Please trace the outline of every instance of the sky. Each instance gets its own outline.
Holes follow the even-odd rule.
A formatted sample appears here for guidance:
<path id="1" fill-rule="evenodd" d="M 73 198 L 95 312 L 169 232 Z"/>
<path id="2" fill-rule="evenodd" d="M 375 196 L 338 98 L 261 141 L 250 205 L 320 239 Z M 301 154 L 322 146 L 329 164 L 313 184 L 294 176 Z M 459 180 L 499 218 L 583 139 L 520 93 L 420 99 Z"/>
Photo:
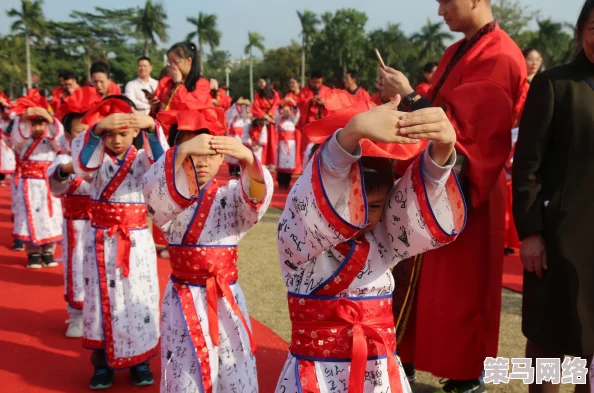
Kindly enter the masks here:
<path id="1" fill-rule="evenodd" d="M 406 33 L 413 33 L 426 23 L 427 17 L 436 22 L 441 19 L 437 16 L 437 2 L 433 0 L 376 0 L 370 1 L 350 0 L 221 0 L 161 0 L 168 14 L 169 32 L 169 41 L 162 46 L 167 47 L 178 41 L 184 40 L 192 26 L 186 21 L 186 17 L 191 16 L 197 17 L 199 11 L 216 14 L 222 37 L 219 49 L 228 50 L 234 58 L 240 57 L 246 44 L 248 31 L 257 31 L 265 37 L 265 48 L 275 48 L 289 44 L 292 39 L 299 41 L 300 24 L 295 10 L 307 9 L 319 13 L 344 8 L 354 8 L 364 12 L 368 15 L 367 31 L 383 27 L 388 23 L 399 23 Z M 92 11 L 95 6 L 107 8 L 118 8 L 142 6 L 146 0 L 45 0 L 43 9 L 45 18 L 55 20 L 67 20 L 71 10 Z M 575 23 L 584 0 L 521 0 L 522 3 L 534 9 L 540 9 L 542 17 Z M 5 11 L 11 8 L 20 8 L 21 0 L 2 0 L 0 7 L 0 35 L 8 35 L 11 23 Z"/>

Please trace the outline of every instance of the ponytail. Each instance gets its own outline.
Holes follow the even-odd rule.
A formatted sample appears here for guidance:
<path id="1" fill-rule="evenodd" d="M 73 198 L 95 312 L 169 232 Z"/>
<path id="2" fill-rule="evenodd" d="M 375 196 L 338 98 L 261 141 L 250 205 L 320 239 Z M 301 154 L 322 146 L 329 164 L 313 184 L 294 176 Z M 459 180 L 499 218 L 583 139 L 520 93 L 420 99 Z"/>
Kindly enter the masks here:
<path id="1" fill-rule="evenodd" d="M 187 76 L 184 84 L 188 92 L 192 92 L 196 89 L 196 84 L 201 76 L 201 71 L 199 62 L 199 58 L 197 48 L 195 44 L 191 42 L 182 42 L 174 44 L 169 50 L 168 53 L 172 52 L 176 54 L 179 58 L 192 58 L 192 63 L 191 68 Z"/>

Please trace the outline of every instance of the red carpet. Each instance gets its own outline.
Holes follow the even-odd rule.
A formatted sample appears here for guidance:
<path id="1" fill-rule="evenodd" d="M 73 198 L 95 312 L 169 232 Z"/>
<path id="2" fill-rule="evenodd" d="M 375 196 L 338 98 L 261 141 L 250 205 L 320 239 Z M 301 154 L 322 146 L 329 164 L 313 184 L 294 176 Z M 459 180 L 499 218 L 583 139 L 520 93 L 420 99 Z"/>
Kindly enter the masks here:
<path id="1" fill-rule="evenodd" d="M 78 339 L 68 339 L 64 337 L 67 315 L 63 298 L 63 288 L 62 267 L 38 270 L 26 270 L 25 252 L 11 252 L 10 187 L 1 187 L 0 192 L 0 310 L 0 391 L 4 393 L 26 392 L 31 393 L 64 392 L 88 392 L 88 384 L 92 371 L 89 359 L 90 351 L 83 349 Z M 268 328 L 257 321 L 252 322 L 258 347 L 257 356 L 260 392 L 269 393 L 274 391 L 277 380 L 287 356 L 287 343 Z M 118 372 L 111 392 L 135 391 L 151 393 L 159 392 L 160 358 L 152 360 L 151 366 L 157 380 L 153 386 L 146 388 L 131 388 L 128 372 Z M 159 259 L 159 274 L 162 291 L 170 273 L 168 261 Z"/>

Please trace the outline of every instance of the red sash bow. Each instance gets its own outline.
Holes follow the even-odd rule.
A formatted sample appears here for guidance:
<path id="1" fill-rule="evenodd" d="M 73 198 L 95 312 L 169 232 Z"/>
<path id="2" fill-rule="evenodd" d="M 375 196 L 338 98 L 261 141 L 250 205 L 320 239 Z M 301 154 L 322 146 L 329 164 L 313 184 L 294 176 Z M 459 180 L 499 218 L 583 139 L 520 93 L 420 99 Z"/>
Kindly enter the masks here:
<path id="1" fill-rule="evenodd" d="M 224 297 L 230 305 L 232 310 L 240 320 L 247 332 L 253 354 L 256 350 L 256 343 L 248 324 L 236 302 L 230 287 L 231 283 L 237 280 L 238 274 L 236 262 L 238 258 L 237 247 L 184 247 L 169 245 L 169 249 L 172 274 L 175 279 L 190 284 L 206 286 L 208 319 L 210 335 L 214 345 L 219 347 L 218 304 L 218 297 Z"/>
<path id="2" fill-rule="evenodd" d="M 51 194 L 50 190 L 49 183 L 47 176 L 47 169 L 51 166 L 52 162 L 46 161 L 21 161 L 21 175 L 23 179 L 37 179 L 44 180 L 46 184 L 46 195 L 48 207 L 50 217 L 53 217 L 53 207 Z"/>
<path id="3" fill-rule="evenodd" d="M 117 258 L 116 267 L 122 271 L 124 277 L 128 277 L 130 270 L 130 256 L 131 244 L 130 229 L 147 229 L 147 209 L 145 204 L 138 204 L 113 203 L 97 201 L 93 201 L 91 222 L 92 226 L 107 229 L 107 234 L 111 237 L 117 236 Z"/>
<path id="4" fill-rule="evenodd" d="M 395 356 L 396 342 L 393 317 L 390 298 L 359 298 L 355 301 L 344 298 L 327 299 L 311 298 L 289 295 L 289 310 L 293 326 L 290 350 L 293 354 L 325 359 L 336 358 L 351 359 L 351 370 L 349 380 L 349 392 L 360 393 L 364 392 L 365 374 L 368 357 L 385 355 L 387 359 L 389 379 L 392 392 L 398 393 L 402 392 L 397 360 Z"/>

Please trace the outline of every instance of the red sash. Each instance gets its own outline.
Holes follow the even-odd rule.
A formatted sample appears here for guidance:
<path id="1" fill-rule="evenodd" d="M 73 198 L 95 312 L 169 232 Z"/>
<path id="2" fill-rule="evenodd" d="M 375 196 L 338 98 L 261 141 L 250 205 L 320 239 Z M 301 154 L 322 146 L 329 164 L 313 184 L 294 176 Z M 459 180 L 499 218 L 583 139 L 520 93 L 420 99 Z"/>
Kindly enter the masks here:
<path id="1" fill-rule="evenodd" d="M 296 137 L 295 133 L 297 132 L 290 131 L 292 132 L 284 131 L 280 128 L 278 130 L 278 134 L 279 142 L 282 141 L 285 143 L 285 151 L 288 156 L 290 154 L 289 141 L 296 141 Z"/>
<path id="2" fill-rule="evenodd" d="M 305 358 L 330 359 L 351 359 L 351 370 L 349 380 L 349 393 L 363 393 L 366 367 L 369 356 L 386 356 L 390 386 L 393 393 L 403 393 L 396 356 L 396 338 L 391 295 L 383 297 L 372 297 L 342 298 L 336 296 L 350 285 L 364 267 L 368 258 L 370 244 L 364 240 L 344 243 L 335 247 L 345 258 L 335 275 L 322 284 L 309 295 L 288 294 L 289 309 L 292 325 L 292 336 L 290 351 L 299 358 L 299 379 L 304 393 L 319 393 L 314 361 Z"/>
<path id="3" fill-rule="evenodd" d="M 53 217 L 53 207 L 51 194 L 50 190 L 49 183 L 47 176 L 47 169 L 51 166 L 52 162 L 46 161 L 21 161 L 20 165 L 21 169 L 21 177 L 24 179 L 37 179 L 44 180 L 46 184 L 46 196 L 48 207 L 50 217 Z"/>
<path id="4" fill-rule="evenodd" d="M 108 201 L 125 179 L 129 172 L 136 158 L 137 152 L 135 147 L 131 146 L 124 160 L 119 169 L 103 191 L 101 195 L 101 199 L 93 202 L 91 220 L 91 224 L 95 227 L 106 228 L 110 237 L 118 234 L 117 268 L 123 268 L 123 276 L 128 278 L 130 267 L 130 251 L 131 247 L 130 234 L 130 229 L 147 229 L 147 211 L 146 204 L 124 203 L 110 203 Z M 104 258 L 104 254 L 97 257 Z"/>

